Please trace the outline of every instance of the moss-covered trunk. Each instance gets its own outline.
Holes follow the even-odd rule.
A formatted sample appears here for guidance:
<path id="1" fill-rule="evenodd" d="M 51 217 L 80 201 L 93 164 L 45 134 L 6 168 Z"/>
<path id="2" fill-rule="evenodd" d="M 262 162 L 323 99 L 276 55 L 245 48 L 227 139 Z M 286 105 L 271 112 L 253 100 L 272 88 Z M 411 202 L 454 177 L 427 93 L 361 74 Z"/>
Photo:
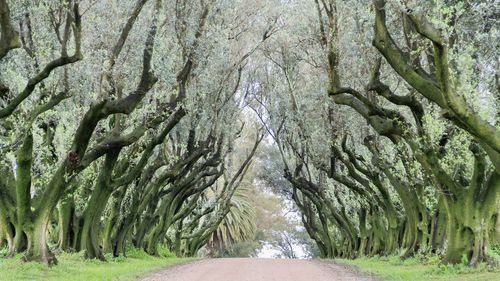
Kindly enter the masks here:
<path id="1" fill-rule="evenodd" d="M 10 224 L 7 219 L 6 219 L 4 214 L 0 211 L 0 244 L 1 244 L 6 241 L 7 245 L 7 257 L 11 257 L 15 254 L 14 233 L 12 228 Z"/>
<path id="2" fill-rule="evenodd" d="M 62 199 L 59 204 L 58 211 L 58 224 L 59 228 L 58 245 L 59 250 L 64 251 L 69 251 L 74 244 L 73 240 L 75 239 L 74 226 L 73 227 L 75 212 L 75 206 L 74 201 L 71 195 Z"/>
<path id="3" fill-rule="evenodd" d="M 54 255 L 50 250 L 47 243 L 48 239 L 47 234 L 48 236 L 47 228 L 49 221 L 51 213 L 49 209 L 45 207 L 44 212 L 42 212 L 38 215 L 30 228 L 26 233 L 27 238 L 28 242 L 28 247 L 25 254 L 24 259 L 27 261 L 38 261 L 48 265 L 53 265 L 57 264 L 57 260 Z"/>
<path id="4" fill-rule="evenodd" d="M 431 244 L 432 252 L 435 253 L 440 249 L 444 247 L 444 243 L 446 236 L 446 217 L 444 208 L 441 203 L 438 204 L 439 208 L 436 211 L 433 217 L 432 221 L 431 240 Z"/>
<path id="5" fill-rule="evenodd" d="M 111 192 L 107 190 L 101 190 L 99 191 L 94 191 L 93 195 L 89 201 L 88 206 L 84 214 L 83 219 L 83 226 L 80 233 L 80 250 L 85 250 L 85 258 L 92 259 L 96 258 L 104 261 L 104 257 L 99 238 L 100 230 L 101 216 L 103 212 Z"/>
<path id="6" fill-rule="evenodd" d="M 31 192 L 31 170 L 33 146 L 33 137 L 29 131 L 24 139 L 21 147 L 16 151 L 16 178 L 15 182 L 16 192 L 16 219 L 14 223 L 15 234 L 14 239 L 14 246 L 17 252 L 22 252 L 30 247 L 30 236 L 33 231 Z"/>
<path id="7" fill-rule="evenodd" d="M 121 255 L 120 254 L 125 256 L 126 254 L 126 243 L 128 234 L 131 229 L 131 225 L 120 225 L 122 226 L 117 229 L 117 233 L 113 241 L 113 242 L 112 248 L 113 256 L 117 257 Z"/>
<path id="8" fill-rule="evenodd" d="M 494 172 L 488 183 L 483 194 L 476 192 L 474 196 L 471 195 L 472 190 L 465 190 L 455 198 L 456 200 L 446 199 L 445 206 L 447 218 L 446 223 L 447 247 L 443 261 L 450 263 L 459 263 L 463 258 L 467 259 L 470 265 L 474 265 L 485 260 L 487 255 L 486 251 L 489 241 L 489 231 L 493 226 L 493 219 L 496 214 L 498 207 L 498 202 L 500 195 L 500 177 Z"/>
<path id="9" fill-rule="evenodd" d="M 56 170 L 51 180 L 46 187 L 46 190 L 40 198 L 31 218 L 32 222 L 29 227 L 24 230 L 26 234 L 28 242 L 28 248 L 26 252 L 25 259 L 31 261 L 38 261 L 50 265 L 58 263 L 55 257 L 51 252 L 47 245 L 48 241 L 48 229 L 47 229 L 50 218 L 64 192 L 64 189 L 67 185 L 66 172 L 69 164 L 65 162 Z"/>
<path id="10" fill-rule="evenodd" d="M 146 209 L 145 213 L 141 218 L 141 219 L 136 222 L 136 229 L 133 241 L 134 246 L 138 248 L 143 247 L 144 245 L 144 240 L 147 233 L 151 228 L 152 224 L 153 226 L 155 221 L 154 215 L 154 211 L 156 208 L 156 204 L 153 204 L 153 202 L 150 202 L 150 203 Z"/>
<path id="11" fill-rule="evenodd" d="M 97 258 L 104 261 L 104 257 L 99 238 L 100 232 L 101 217 L 105 209 L 107 203 L 112 193 L 113 189 L 111 182 L 111 175 L 119 154 L 119 151 L 112 151 L 107 154 L 93 190 L 92 194 L 83 215 L 83 226 L 80 235 L 80 250 L 85 250 L 85 257 L 89 259 Z"/>
<path id="12" fill-rule="evenodd" d="M 367 213 L 366 209 L 362 208 L 358 211 L 359 225 L 359 236 L 360 238 L 359 243 L 359 247 L 357 251 L 359 257 L 366 255 L 367 246 L 369 241 L 368 236 L 369 238 L 369 231 L 366 224 L 366 219 Z"/>
<path id="13" fill-rule="evenodd" d="M 464 219 L 462 214 L 458 211 L 453 211 L 448 214 L 447 223 L 447 248 L 445 254 L 444 261 L 450 263 L 459 263 L 464 258 L 466 258 L 472 266 L 479 262 L 484 261 L 486 257 L 486 248 L 488 244 L 488 230 L 490 218 L 485 213 L 480 210 L 472 210 L 475 218 L 472 220 Z"/>
<path id="14" fill-rule="evenodd" d="M 137 217 L 137 204 L 133 204 L 131 208 L 130 213 L 123 218 L 121 220 L 114 228 L 113 235 L 111 241 L 112 252 L 115 257 L 119 256 L 120 254 L 125 255 L 126 245 L 127 238 L 128 238 L 133 227 L 134 222 Z M 133 201 L 136 203 L 138 202 Z"/>
<path id="15" fill-rule="evenodd" d="M 158 223 L 151 231 L 148 236 L 146 245 L 145 250 L 148 254 L 153 255 L 157 255 L 157 246 L 163 236 L 163 235 L 173 222 L 173 212 L 171 212 L 172 200 L 172 196 L 167 196 L 167 198 L 164 198 L 159 208 L 159 213 L 161 216 Z"/>
<path id="16" fill-rule="evenodd" d="M 120 207 L 125 194 L 125 188 L 122 188 L 113 192 L 112 199 L 112 204 L 109 209 L 111 209 L 106 221 L 103 231 L 103 237 L 102 241 L 103 245 L 102 248 L 105 253 L 110 253 L 114 252 L 114 246 L 116 237 L 117 229 L 121 223 L 125 218 L 121 218 L 119 221 L 120 213 Z"/>
<path id="17" fill-rule="evenodd" d="M 385 246 L 384 243 L 386 235 L 386 231 L 382 221 L 381 222 L 381 217 L 378 216 L 374 214 L 372 214 L 371 219 L 371 223 L 373 232 L 372 239 L 372 246 L 370 251 L 370 255 L 375 256 L 373 255 L 378 255 L 383 254 L 383 250 Z"/>

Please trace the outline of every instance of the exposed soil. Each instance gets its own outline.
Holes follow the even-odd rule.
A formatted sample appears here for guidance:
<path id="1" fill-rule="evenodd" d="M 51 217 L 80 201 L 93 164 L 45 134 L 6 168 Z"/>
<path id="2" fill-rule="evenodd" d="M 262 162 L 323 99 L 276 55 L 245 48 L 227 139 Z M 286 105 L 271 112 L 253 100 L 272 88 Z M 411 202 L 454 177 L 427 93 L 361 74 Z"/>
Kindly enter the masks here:
<path id="1" fill-rule="evenodd" d="M 145 281 L 206 281 L 372 281 L 379 280 L 373 277 L 365 276 L 348 266 L 338 265 L 332 262 L 301 260 L 273 259 L 233 258 L 225 258 L 223 259 L 208 259 L 179 266 L 158 272 L 142 280 Z"/>

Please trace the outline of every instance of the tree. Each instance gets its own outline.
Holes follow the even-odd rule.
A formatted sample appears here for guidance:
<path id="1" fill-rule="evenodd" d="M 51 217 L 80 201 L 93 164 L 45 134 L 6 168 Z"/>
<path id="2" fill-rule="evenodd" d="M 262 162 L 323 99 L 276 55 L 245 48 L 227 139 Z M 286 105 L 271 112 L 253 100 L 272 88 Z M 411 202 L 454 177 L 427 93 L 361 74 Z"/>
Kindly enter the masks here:
<path id="1" fill-rule="evenodd" d="M 105 254 L 124 255 L 129 244 L 156 256 L 161 243 L 180 256 L 195 256 L 204 248 L 227 253 L 242 241 L 257 242 L 240 248 L 257 250 L 270 236 L 292 258 L 295 244 L 309 245 L 312 240 L 323 258 L 400 254 L 403 259 L 421 252 L 443 254 L 443 262 L 456 263 L 466 258 L 471 266 L 487 260 L 489 248 L 499 240 L 500 175 L 499 171 L 500 135 L 498 127 L 498 61 L 493 58 L 498 48 L 493 1 L 455 1 L 435 2 L 383 0 L 344 1 L 328 0 L 265 1 L 221 0 L 126 0 L 117 2 L 77 0 L 20 2 L 0 0 L 0 172 L 0 245 L 7 245 L 8 256 L 24 252 L 24 259 L 55 265 L 54 246 L 60 251 L 83 251 L 86 258 L 104 260 Z M 290 203 L 304 227 L 288 226 L 277 199 Z M 276 199 L 244 192 L 256 189 L 255 193 L 276 193 Z M 249 205 L 263 207 L 253 213 Z M 273 215 L 263 219 L 263 210 Z M 256 152 L 262 143 L 265 152 Z M 299 236 L 307 233 L 311 241 Z"/>
<path id="2" fill-rule="evenodd" d="M 267 19 L 251 31 L 266 30 L 264 38 L 256 39 L 246 30 L 253 18 L 260 16 L 250 9 L 248 17 L 241 21 L 230 17 L 234 7 L 227 1 L 199 1 L 189 4 L 185 1 L 159 1 L 137 0 L 120 3 L 76 1 L 30 3 L 22 6 L 5 1 L 0 2 L 1 47 L 1 106 L 0 110 L 2 170 L 7 175 L 0 185 L 0 236 L 8 242 L 10 255 L 16 252 L 25 252 L 25 259 L 55 265 L 56 259 L 48 245 L 53 234 L 48 224 L 58 224 L 58 249 L 84 251 L 87 258 L 104 258 L 104 252 L 111 251 L 116 255 L 124 254 L 125 245 L 132 240 L 141 247 L 147 235 L 146 250 L 156 255 L 156 244 L 162 243 L 171 225 L 187 216 L 203 203 L 201 199 L 224 171 L 222 160 L 231 153 L 232 133 L 225 134 L 243 99 L 236 99 L 245 63 L 259 45 L 271 35 L 272 26 Z M 142 233 L 145 223 L 155 224 L 153 233 Z M 43 46 L 52 46 L 57 52 L 47 51 Z M 220 35 L 208 37 L 206 30 Z M 108 21 L 112 13 L 118 20 Z"/>
<path id="3" fill-rule="evenodd" d="M 493 98 L 485 88 L 477 87 L 477 79 L 490 75 L 463 62 L 470 56 L 482 62 L 484 48 L 466 49 L 469 30 L 463 27 L 458 19 L 463 7 L 450 3 L 439 5 L 430 4 L 418 9 L 411 1 L 401 6 L 392 1 L 390 6 L 383 1 L 373 1 L 375 16 L 373 50 L 370 45 L 371 32 L 366 8 L 371 4 L 367 1 L 348 6 L 339 1 L 316 1 L 300 8 L 304 15 L 299 22 L 289 19 L 288 35 L 277 38 L 263 51 L 262 72 L 255 70 L 253 81 L 259 85 L 250 89 L 256 100 L 254 110 L 273 138 L 283 162 L 284 176 L 293 186 L 289 188 L 301 213 L 305 228 L 317 244 L 323 256 L 355 256 L 393 253 L 400 247 L 405 250 L 403 258 L 420 251 L 445 251 L 444 261 L 454 263 L 466 256 L 472 266 L 484 260 L 492 235 L 486 233 L 493 227 L 498 211 L 498 171 L 494 146 L 497 135 L 491 111 L 496 102 L 474 103 L 475 96 L 455 94 L 461 91 L 468 91 Z M 398 33 L 388 34 L 386 23 L 390 9 L 402 9 L 402 16 L 390 18 L 391 23 L 401 21 L 403 29 Z M 426 12 L 436 16 L 443 30 L 435 29 L 422 15 Z M 379 52 L 392 67 L 388 70 L 378 57 Z M 326 89 L 333 103 L 327 101 L 320 88 Z M 455 70 L 458 65 L 470 69 L 467 73 Z M 402 47 L 397 45 L 398 39 L 407 43 Z M 469 213 L 458 207 L 466 205 Z"/>

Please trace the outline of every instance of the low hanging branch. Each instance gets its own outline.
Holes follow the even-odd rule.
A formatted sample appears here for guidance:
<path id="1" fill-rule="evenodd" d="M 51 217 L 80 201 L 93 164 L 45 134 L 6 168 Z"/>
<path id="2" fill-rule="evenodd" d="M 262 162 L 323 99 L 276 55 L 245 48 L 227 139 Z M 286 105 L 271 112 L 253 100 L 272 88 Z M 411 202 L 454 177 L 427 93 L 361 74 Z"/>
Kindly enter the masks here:
<path id="1" fill-rule="evenodd" d="M 60 57 L 50 62 L 38 73 L 33 77 L 29 79 L 27 84 L 23 90 L 11 101 L 4 108 L 0 110 L 0 119 L 5 118 L 11 115 L 22 102 L 32 94 L 36 87 L 36 86 L 49 77 L 49 75 L 56 69 L 80 61 L 83 57 L 81 50 L 81 16 L 79 13 L 79 8 L 78 3 L 74 3 L 72 10 L 67 12 L 66 23 L 67 27 L 72 26 L 72 29 L 68 28 L 65 29 L 65 38 L 68 38 L 73 29 L 75 47 L 73 56 L 68 56 L 66 52 L 68 40 L 62 41 L 62 49 Z M 4 0 L 0 0 L 0 5 L 4 2 Z"/>
<path id="2" fill-rule="evenodd" d="M 417 69 L 415 69 L 409 56 L 401 51 L 395 43 L 388 30 L 386 24 L 386 0 L 374 0 L 373 3 L 375 15 L 375 35 L 373 44 L 385 58 L 396 72 L 410 85 L 426 98 L 435 103 L 443 109 L 447 110 L 452 114 L 444 114 L 448 119 L 466 130 L 481 142 L 490 147 L 497 153 L 491 157 L 495 160 L 500 152 L 500 129 L 483 119 L 468 105 L 463 96 L 457 94 L 452 82 L 450 66 L 448 60 L 448 50 L 447 43 L 440 31 L 434 27 L 423 15 L 408 14 L 408 16 L 415 27 L 418 33 L 432 42 L 434 48 L 435 72 L 436 81 L 427 76 L 422 75 Z"/>

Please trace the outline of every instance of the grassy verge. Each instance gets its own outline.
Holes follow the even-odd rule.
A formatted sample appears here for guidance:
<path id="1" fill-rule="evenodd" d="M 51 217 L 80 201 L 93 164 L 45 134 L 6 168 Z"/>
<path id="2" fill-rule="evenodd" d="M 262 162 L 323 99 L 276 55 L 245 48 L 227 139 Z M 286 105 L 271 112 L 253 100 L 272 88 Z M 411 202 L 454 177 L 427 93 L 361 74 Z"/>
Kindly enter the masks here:
<path id="1" fill-rule="evenodd" d="M 157 270 L 171 266 L 191 261 L 195 259 L 178 258 L 170 256 L 168 257 L 153 257 L 148 255 L 142 251 L 136 250 L 132 250 L 128 253 L 127 258 L 121 257 L 117 258 L 107 257 L 107 261 L 103 262 L 95 260 L 83 260 L 81 254 L 76 253 L 72 254 L 64 253 L 58 255 L 58 265 L 49 268 L 43 265 L 36 263 L 22 263 L 19 256 L 11 259 L 0 259 L 0 281 L 29 280 L 58 280 L 87 281 L 100 280 L 98 281 L 111 280 L 135 280 Z"/>
<path id="2" fill-rule="evenodd" d="M 500 280 L 500 269 L 488 267 L 486 264 L 482 264 L 475 268 L 470 268 L 462 264 L 454 265 L 448 265 L 440 264 L 438 257 L 422 258 L 413 258 L 402 261 L 396 255 L 391 257 L 360 258 L 355 260 L 335 259 L 335 262 L 356 267 L 362 272 L 376 275 L 383 280 L 393 280 L 430 281 L 439 280 L 474 281 L 485 281 Z"/>

